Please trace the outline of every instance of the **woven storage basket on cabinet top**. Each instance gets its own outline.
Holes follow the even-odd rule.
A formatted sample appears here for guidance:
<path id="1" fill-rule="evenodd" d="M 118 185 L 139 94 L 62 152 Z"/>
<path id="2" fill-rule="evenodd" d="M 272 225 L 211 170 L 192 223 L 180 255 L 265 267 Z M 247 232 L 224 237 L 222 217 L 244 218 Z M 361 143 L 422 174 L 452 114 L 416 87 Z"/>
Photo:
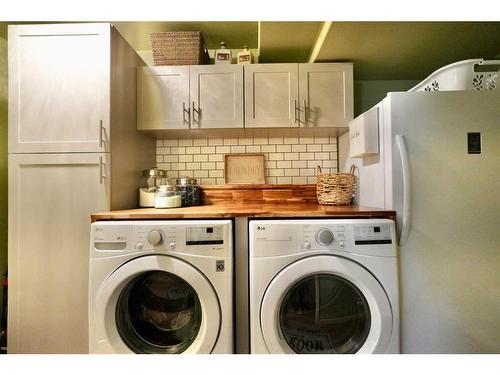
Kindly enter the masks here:
<path id="1" fill-rule="evenodd" d="M 352 165 L 349 173 L 322 173 L 320 165 L 317 168 L 317 184 L 316 188 L 318 203 L 326 205 L 349 205 L 356 192 L 357 178 L 354 174 L 355 169 L 355 165 Z"/>
<path id="2" fill-rule="evenodd" d="M 204 39 L 201 32 L 151 32 L 150 37 L 154 61 L 155 66 L 164 65 L 199 65 L 209 63 L 208 51 L 205 45 Z"/>

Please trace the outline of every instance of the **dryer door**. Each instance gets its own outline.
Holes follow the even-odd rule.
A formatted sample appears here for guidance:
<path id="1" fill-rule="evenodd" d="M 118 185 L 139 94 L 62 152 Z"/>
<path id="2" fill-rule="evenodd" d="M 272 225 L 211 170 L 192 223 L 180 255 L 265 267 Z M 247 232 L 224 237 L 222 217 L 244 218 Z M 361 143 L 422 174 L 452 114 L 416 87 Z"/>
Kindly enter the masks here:
<path id="1" fill-rule="evenodd" d="M 172 257 L 160 255 L 152 255 L 134 259 L 117 269 L 104 283 L 98 293 L 96 319 L 101 335 L 97 340 L 107 342 L 115 353 L 163 353 L 167 354 L 190 353 L 210 353 L 215 345 L 220 330 L 221 318 L 219 301 L 213 287 L 200 271 L 182 260 Z"/>
<path id="2" fill-rule="evenodd" d="M 392 331 L 392 314 L 389 300 L 379 282 L 366 269 L 354 262 L 340 256 L 313 256 L 299 260 L 280 271 L 270 283 L 261 302 L 260 320 L 263 337 L 270 353 L 385 353 Z"/>

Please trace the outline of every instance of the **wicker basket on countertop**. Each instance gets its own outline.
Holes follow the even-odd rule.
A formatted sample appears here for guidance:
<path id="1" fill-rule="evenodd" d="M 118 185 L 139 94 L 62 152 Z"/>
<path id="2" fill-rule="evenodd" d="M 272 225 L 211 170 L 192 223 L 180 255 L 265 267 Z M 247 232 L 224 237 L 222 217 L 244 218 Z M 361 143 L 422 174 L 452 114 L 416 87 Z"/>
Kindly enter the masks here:
<path id="1" fill-rule="evenodd" d="M 354 174 L 356 166 L 352 165 L 349 173 L 323 173 L 320 166 L 317 167 L 317 179 L 316 188 L 318 203 L 325 205 L 350 205 L 356 191 L 357 181 L 357 176 Z"/>
<path id="2" fill-rule="evenodd" d="M 174 32 L 154 32 L 150 33 L 150 38 L 155 66 L 170 65 L 200 65 L 209 63 L 209 57 L 202 33 L 198 31 L 176 31 Z"/>

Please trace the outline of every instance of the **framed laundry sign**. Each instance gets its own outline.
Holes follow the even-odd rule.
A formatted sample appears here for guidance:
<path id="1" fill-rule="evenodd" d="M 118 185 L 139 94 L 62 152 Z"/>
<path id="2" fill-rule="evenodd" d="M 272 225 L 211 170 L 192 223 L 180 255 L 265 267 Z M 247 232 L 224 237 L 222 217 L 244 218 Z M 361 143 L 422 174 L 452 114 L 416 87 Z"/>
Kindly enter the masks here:
<path id="1" fill-rule="evenodd" d="M 264 163 L 264 154 L 226 154 L 224 163 L 224 178 L 226 184 L 265 184 Z"/>

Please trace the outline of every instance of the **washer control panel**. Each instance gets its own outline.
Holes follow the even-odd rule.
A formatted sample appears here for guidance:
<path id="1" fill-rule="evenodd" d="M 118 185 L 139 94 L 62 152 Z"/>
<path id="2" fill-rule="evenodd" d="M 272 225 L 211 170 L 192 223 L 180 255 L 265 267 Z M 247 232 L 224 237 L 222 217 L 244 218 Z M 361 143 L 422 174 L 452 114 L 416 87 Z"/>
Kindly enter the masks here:
<path id="1" fill-rule="evenodd" d="M 218 225 L 219 226 L 210 226 L 194 227 L 190 227 L 186 228 L 186 245 L 222 245 L 224 242 L 224 232 L 222 226 Z"/>
<path id="2" fill-rule="evenodd" d="M 360 225 L 354 225 L 354 235 L 355 245 L 371 245 L 392 244 L 391 228 L 389 224 L 380 224 L 376 224 Z"/>
<path id="3" fill-rule="evenodd" d="M 322 226 L 307 224 L 303 226 L 303 241 L 302 248 L 306 250 L 313 248 L 322 247 L 331 247 L 341 249 L 344 247 L 345 235 L 345 226 L 341 225 L 334 225 Z"/>

